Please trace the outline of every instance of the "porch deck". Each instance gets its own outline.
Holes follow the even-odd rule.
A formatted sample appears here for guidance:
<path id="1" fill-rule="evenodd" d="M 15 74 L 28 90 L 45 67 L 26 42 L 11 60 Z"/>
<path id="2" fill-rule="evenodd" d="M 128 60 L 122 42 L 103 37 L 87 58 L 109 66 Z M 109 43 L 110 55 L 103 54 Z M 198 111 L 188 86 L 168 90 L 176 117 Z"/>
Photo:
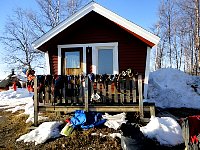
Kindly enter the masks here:
<path id="1" fill-rule="evenodd" d="M 148 121 L 150 116 L 155 116 L 155 103 L 143 103 L 142 84 L 142 76 L 140 75 L 136 76 L 124 74 L 120 74 L 118 75 L 104 75 L 82 76 L 73 76 L 75 75 L 67 76 L 37 76 L 34 81 L 34 89 L 38 89 L 34 91 L 34 123 L 36 127 L 38 124 L 38 112 L 43 112 L 47 111 L 54 112 L 73 112 L 76 110 L 94 111 L 101 112 L 139 112 L 140 116 L 144 121 Z M 148 112 L 149 114 L 146 119 L 143 112 Z"/>

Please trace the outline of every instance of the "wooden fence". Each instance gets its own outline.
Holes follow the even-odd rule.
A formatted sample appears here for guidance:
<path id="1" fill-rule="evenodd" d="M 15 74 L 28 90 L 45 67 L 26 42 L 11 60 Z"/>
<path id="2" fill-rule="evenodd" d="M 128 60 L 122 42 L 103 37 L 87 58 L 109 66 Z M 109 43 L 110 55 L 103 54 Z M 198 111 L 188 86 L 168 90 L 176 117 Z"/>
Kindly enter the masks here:
<path id="1" fill-rule="evenodd" d="M 140 112 L 140 117 L 143 118 L 144 116 L 144 110 L 150 110 L 151 115 L 155 115 L 155 109 L 153 104 L 143 107 L 143 97 L 142 90 L 143 92 L 142 84 L 143 84 L 141 75 L 135 76 L 124 73 L 116 75 L 97 75 L 91 74 L 86 76 L 80 75 L 67 75 L 63 76 L 59 75 L 51 76 L 53 75 L 41 76 L 37 76 L 34 81 L 34 99 L 35 121 L 36 126 L 38 122 L 38 111 L 74 111 L 78 109 L 83 109 L 87 111 L 91 110 L 98 111 L 118 112 L 125 111 L 136 111 Z"/>

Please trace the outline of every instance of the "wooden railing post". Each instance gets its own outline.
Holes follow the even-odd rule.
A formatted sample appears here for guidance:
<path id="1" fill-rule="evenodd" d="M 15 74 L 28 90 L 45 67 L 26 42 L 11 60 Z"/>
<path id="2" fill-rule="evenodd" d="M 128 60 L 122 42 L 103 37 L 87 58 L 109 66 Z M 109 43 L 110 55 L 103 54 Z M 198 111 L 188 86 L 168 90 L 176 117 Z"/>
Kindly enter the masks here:
<path id="1" fill-rule="evenodd" d="M 37 77 L 35 77 L 34 82 L 34 126 L 38 126 L 38 103 L 39 105 L 38 100 L 37 86 Z"/>
<path id="2" fill-rule="evenodd" d="M 85 79 L 84 91 L 84 95 L 85 107 L 85 111 L 89 112 L 88 111 L 88 76 L 86 76 Z"/>
<path id="3" fill-rule="evenodd" d="M 138 75 L 138 86 L 139 100 L 139 106 L 140 118 L 143 118 L 144 117 L 143 104 L 143 100 L 142 87 L 142 75 Z"/>

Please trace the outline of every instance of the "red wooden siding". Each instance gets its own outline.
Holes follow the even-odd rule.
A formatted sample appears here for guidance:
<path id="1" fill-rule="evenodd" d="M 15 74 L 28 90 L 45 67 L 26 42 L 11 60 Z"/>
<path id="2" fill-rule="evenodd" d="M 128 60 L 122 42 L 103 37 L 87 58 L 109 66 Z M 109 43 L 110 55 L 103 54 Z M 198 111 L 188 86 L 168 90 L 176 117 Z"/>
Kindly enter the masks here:
<path id="1" fill-rule="evenodd" d="M 50 63 L 51 69 L 51 73 L 56 74 L 58 69 L 57 66 L 58 62 L 57 55 L 57 45 L 68 44 L 76 44 L 95 43 L 118 42 L 119 58 L 119 71 L 125 70 L 128 68 L 132 68 L 136 72 L 142 73 L 144 75 L 145 70 L 146 58 L 147 45 L 143 42 L 128 32 L 118 25 L 109 20 L 102 16 L 94 12 L 91 12 L 63 31 L 37 49 L 45 51 L 49 50 L 51 65 Z"/>

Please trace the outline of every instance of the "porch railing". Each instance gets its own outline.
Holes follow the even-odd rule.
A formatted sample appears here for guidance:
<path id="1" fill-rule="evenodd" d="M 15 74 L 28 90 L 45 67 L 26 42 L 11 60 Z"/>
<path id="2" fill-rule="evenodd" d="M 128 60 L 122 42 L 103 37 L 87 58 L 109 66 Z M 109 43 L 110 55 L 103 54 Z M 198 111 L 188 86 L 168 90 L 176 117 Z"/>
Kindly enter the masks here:
<path id="1" fill-rule="evenodd" d="M 63 106 L 67 107 L 74 106 L 82 106 L 87 112 L 91 106 L 125 106 L 133 104 L 139 105 L 139 110 L 141 118 L 144 116 L 143 111 L 143 97 L 142 90 L 143 92 L 142 83 L 142 75 L 132 75 L 125 73 L 114 75 L 97 75 L 91 74 L 86 76 L 82 75 L 50 75 L 42 76 L 40 75 L 35 78 L 34 83 L 34 96 L 35 120 L 37 120 L 37 115 L 39 106 L 54 106 L 54 110 L 58 106 Z"/>

